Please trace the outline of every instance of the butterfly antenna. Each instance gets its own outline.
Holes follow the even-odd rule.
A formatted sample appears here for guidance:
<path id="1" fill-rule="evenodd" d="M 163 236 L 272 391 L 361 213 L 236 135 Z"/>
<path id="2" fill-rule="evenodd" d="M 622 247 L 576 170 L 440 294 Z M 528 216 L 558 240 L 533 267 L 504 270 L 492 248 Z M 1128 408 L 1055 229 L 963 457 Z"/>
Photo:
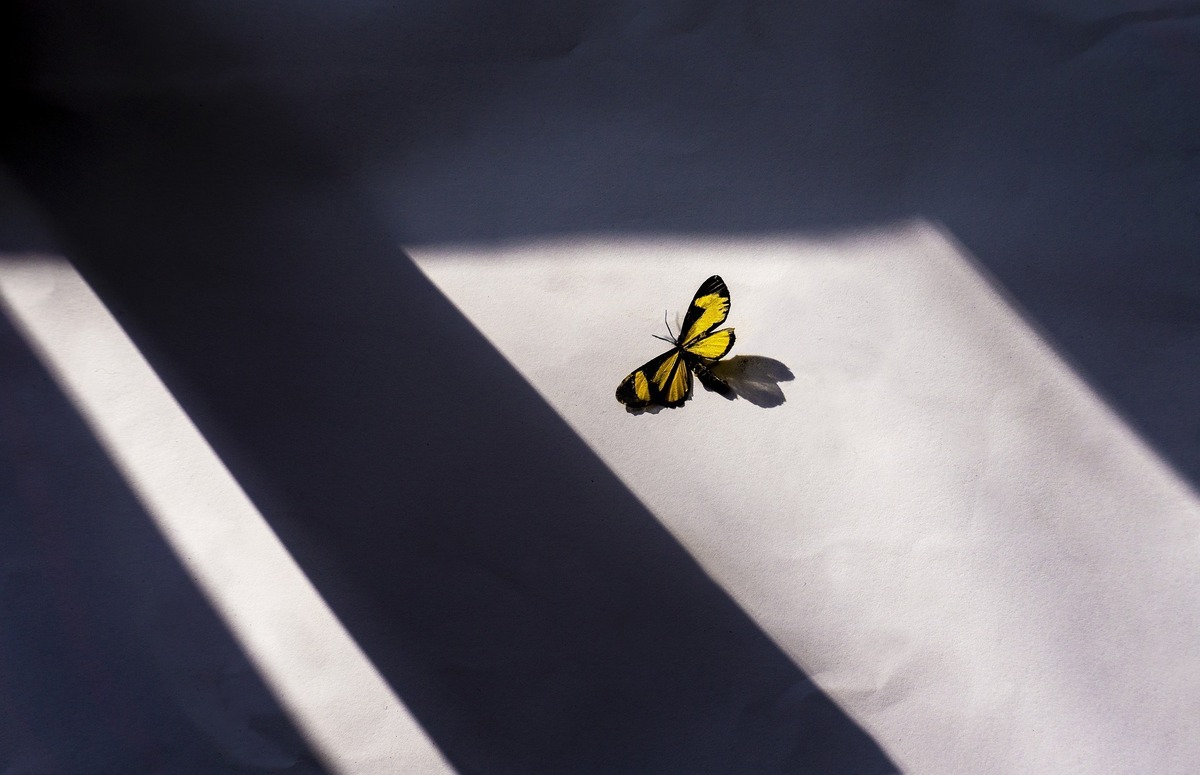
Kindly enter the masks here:
<path id="1" fill-rule="evenodd" d="M 677 337 L 672 331 L 670 326 L 668 322 L 668 311 L 664 309 L 664 324 L 667 329 L 669 334 L 671 338 L 669 341 L 673 343 L 677 342 Z"/>

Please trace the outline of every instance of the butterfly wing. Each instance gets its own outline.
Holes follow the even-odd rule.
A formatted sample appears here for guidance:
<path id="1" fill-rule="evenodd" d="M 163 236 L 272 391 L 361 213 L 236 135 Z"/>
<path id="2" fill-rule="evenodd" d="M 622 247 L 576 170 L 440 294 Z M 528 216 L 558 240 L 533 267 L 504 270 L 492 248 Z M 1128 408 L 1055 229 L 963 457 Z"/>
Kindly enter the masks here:
<path id="1" fill-rule="evenodd" d="M 684 318 L 678 342 L 685 347 L 711 332 L 727 318 L 730 306 L 730 294 L 723 280 L 719 276 L 715 275 L 707 279 L 700 287 L 694 297 Z"/>
<path id="2" fill-rule="evenodd" d="M 666 407 L 679 407 L 692 395 L 692 376 L 681 350 L 675 348 L 653 359 L 631 373 L 621 382 L 616 391 L 616 399 L 631 408 L 643 408 L 651 404 L 660 404 Z"/>
<path id="3" fill-rule="evenodd" d="M 727 315 L 729 304 L 728 292 L 720 278 L 715 276 L 701 287 L 685 322 L 685 336 L 691 334 L 690 338 L 681 340 L 688 366 L 708 389 L 726 396 L 731 390 L 730 386 L 709 369 L 708 364 L 725 356 L 731 349 L 735 341 L 734 329 L 728 328 L 715 331 L 710 330 L 722 322 Z M 693 316 L 692 311 L 702 306 L 703 310 Z M 711 287 L 714 293 L 706 296 L 705 291 Z M 692 329 L 687 328 L 688 320 L 692 320 Z"/>
<path id="4" fill-rule="evenodd" d="M 691 397 L 693 385 L 692 374 L 681 351 L 677 349 L 671 352 L 668 358 L 658 369 L 651 384 L 652 390 L 656 391 L 655 401 L 666 407 L 678 407 Z"/>
<path id="5" fill-rule="evenodd" d="M 622 380 L 616 391 L 616 397 L 618 401 L 632 408 L 642 408 L 654 402 L 657 393 L 652 387 L 655 375 L 677 350 L 671 350 L 651 360 L 635 370 Z"/>
<path id="6" fill-rule="evenodd" d="M 732 347 L 735 341 L 734 329 L 726 328 L 699 337 L 684 345 L 684 349 L 692 355 L 710 361 L 718 360 L 726 355 Z"/>

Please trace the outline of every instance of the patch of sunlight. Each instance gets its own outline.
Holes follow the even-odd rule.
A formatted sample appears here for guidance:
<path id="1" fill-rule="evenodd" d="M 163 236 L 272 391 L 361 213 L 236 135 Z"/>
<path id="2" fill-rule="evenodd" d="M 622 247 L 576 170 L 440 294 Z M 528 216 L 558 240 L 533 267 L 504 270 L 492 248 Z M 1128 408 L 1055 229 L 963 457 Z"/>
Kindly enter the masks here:
<path id="1" fill-rule="evenodd" d="M 1200 506 L 1191 488 L 1151 450 L 1000 294 L 966 251 L 937 224 L 911 222 L 869 233 L 814 237 L 610 239 L 601 237 L 520 245 L 419 248 L 408 251 L 423 271 L 505 356 L 775 641 L 911 773 L 1186 772 L 1200 759 L 1200 580 Z M 772 385 L 786 401 L 727 400 L 700 387 L 684 407 L 634 417 L 614 399 L 623 376 L 662 351 L 663 315 L 683 314 L 699 283 L 719 273 L 732 291 L 729 325 L 738 331 L 733 356 L 756 356 L 795 378 Z"/>

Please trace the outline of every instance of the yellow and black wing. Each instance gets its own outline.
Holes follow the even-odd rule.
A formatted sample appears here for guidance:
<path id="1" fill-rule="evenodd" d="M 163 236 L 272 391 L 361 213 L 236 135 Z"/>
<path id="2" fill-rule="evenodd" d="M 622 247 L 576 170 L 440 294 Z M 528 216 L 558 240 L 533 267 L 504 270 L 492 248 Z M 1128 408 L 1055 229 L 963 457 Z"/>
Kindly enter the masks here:
<path id="1" fill-rule="evenodd" d="M 706 387 L 722 394 L 728 394 L 731 388 L 725 381 L 713 374 L 707 365 L 727 355 L 735 341 L 734 329 L 730 328 L 713 331 L 727 318 L 730 305 L 730 295 L 727 287 L 719 276 L 714 275 L 703 283 L 692 302 L 684 321 L 679 342 L 684 351 L 688 365 Z"/>
<path id="2" fill-rule="evenodd" d="M 727 318 L 730 307 L 730 295 L 727 287 L 722 278 L 714 274 L 702 284 L 692 300 L 683 322 L 678 341 L 681 346 L 689 349 L 710 333 Z M 715 357 L 723 357 L 727 349 Z M 714 357 L 697 353 L 703 357 Z"/>
<path id="3" fill-rule="evenodd" d="M 718 360 L 726 355 L 732 347 L 735 341 L 734 329 L 726 328 L 699 337 L 683 345 L 683 349 L 690 354 L 709 361 Z"/>
<path id="4" fill-rule="evenodd" d="M 651 360 L 627 376 L 620 384 L 616 392 L 617 400 L 631 408 L 643 408 L 653 403 L 668 407 L 679 407 L 692 395 L 692 374 L 680 348 L 673 349 Z"/>

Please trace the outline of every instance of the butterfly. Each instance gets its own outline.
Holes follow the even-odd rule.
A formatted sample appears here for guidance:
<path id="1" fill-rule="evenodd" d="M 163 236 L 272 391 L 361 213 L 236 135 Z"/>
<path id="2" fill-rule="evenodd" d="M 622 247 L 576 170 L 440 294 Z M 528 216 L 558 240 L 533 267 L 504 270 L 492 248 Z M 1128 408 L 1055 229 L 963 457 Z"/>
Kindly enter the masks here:
<path id="1" fill-rule="evenodd" d="M 654 403 L 668 408 L 682 406 L 692 395 L 693 372 L 708 389 L 727 395 L 732 388 L 710 370 L 711 364 L 727 354 L 735 342 L 734 329 L 713 330 L 727 318 L 730 305 L 730 296 L 727 286 L 719 276 L 713 275 L 702 284 L 692 300 L 677 336 L 667 327 L 670 338 L 654 336 L 673 345 L 672 349 L 646 363 L 623 379 L 616 391 L 616 399 L 632 409 L 644 408 Z"/>

